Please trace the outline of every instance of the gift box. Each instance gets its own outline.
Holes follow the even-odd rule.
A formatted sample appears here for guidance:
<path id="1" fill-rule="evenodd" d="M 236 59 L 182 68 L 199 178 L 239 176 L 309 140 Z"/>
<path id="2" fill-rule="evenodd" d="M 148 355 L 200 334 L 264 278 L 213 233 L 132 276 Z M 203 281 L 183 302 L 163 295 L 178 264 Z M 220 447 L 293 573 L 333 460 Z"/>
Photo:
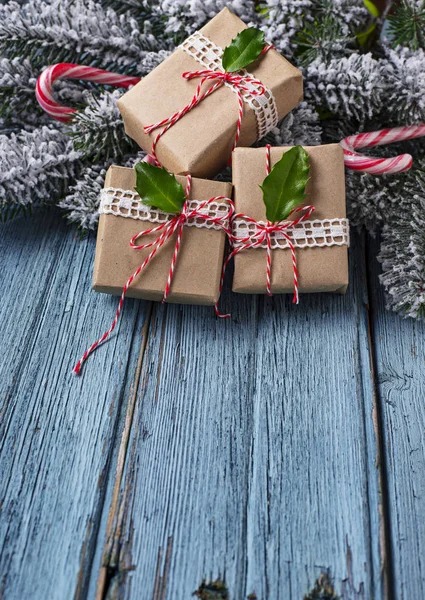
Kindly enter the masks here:
<path id="1" fill-rule="evenodd" d="M 130 240 L 140 232 L 157 227 L 174 216 L 143 205 L 135 192 L 136 176 L 134 169 L 116 166 L 111 166 L 107 172 L 101 201 L 93 279 L 93 289 L 98 292 L 120 295 L 126 282 L 151 252 L 152 248 L 138 250 L 130 246 Z M 222 230 L 211 227 L 211 223 L 204 221 L 198 226 L 184 224 L 170 292 L 166 302 L 213 305 L 218 301 L 220 277 L 227 234 Z M 154 257 L 130 285 L 127 295 L 136 298 L 159 301 L 163 299 L 177 238 L 177 231 L 158 249 Z M 189 198 L 191 207 L 197 202 L 217 196 L 231 197 L 232 185 L 228 183 L 193 178 Z M 228 203 L 223 201 L 209 206 L 203 210 L 213 214 L 228 209 Z M 138 243 L 154 242 L 162 232 L 158 231 L 140 238 Z M 184 188 L 186 181 L 185 176 L 177 178 Z"/>
<path id="2" fill-rule="evenodd" d="M 238 17 L 225 8 L 200 30 L 191 36 L 168 58 L 119 99 L 118 106 L 123 118 L 126 132 L 147 152 L 151 151 L 152 143 L 161 128 L 148 134 L 144 133 L 144 127 L 160 122 L 186 106 L 193 97 L 200 79 L 185 80 L 181 73 L 207 69 L 222 71 L 221 62 L 222 51 L 246 26 Z M 159 140 L 156 151 L 160 163 L 173 173 L 190 173 L 199 177 L 213 177 L 225 167 L 230 156 L 235 138 L 239 112 L 237 95 L 231 85 L 226 83 L 203 100 L 174 124 Z M 270 49 L 254 62 L 247 67 L 248 72 L 261 82 L 266 88 L 264 95 L 256 96 L 242 91 L 243 103 L 243 114 L 238 146 L 249 146 L 273 127 L 302 100 L 303 88 L 301 72 L 274 50 Z M 203 89 L 213 85 L 213 81 L 204 83 Z"/>
<path id="3" fill-rule="evenodd" d="M 314 206 L 314 213 L 305 221 L 284 231 L 293 240 L 298 276 L 299 292 L 332 292 L 345 293 L 348 283 L 348 258 L 349 230 L 346 215 L 345 184 L 343 150 L 339 144 L 303 148 L 308 153 L 310 168 L 310 177 L 307 184 L 305 204 Z M 266 211 L 260 186 L 265 178 L 266 148 L 237 148 L 232 155 L 234 198 L 236 213 L 242 213 L 258 222 L 266 223 Z M 266 283 L 267 247 L 263 243 L 260 247 L 243 249 L 236 255 L 232 291 L 240 293 L 266 293 Z M 271 293 L 288 293 L 294 291 L 294 274 L 291 251 L 285 237 L 276 231 L 272 240 L 271 259 Z M 278 162 L 289 147 L 274 147 L 270 149 L 271 167 Z M 247 232 L 248 225 L 255 230 L 254 225 L 235 218 L 234 227 L 240 232 Z M 289 218 L 296 219 L 296 213 Z"/>

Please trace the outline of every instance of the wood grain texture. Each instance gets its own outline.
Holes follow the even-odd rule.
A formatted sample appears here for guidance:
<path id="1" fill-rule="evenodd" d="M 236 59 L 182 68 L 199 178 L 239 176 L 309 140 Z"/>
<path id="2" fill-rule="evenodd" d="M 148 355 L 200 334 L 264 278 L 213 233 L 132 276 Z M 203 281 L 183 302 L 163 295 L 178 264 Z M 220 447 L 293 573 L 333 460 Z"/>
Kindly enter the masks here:
<path id="1" fill-rule="evenodd" d="M 348 599 L 383 598 L 383 559 L 379 537 L 383 530 L 380 519 L 379 458 L 376 435 L 375 400 L 371 370 L 364 260 L 357 239 L 351 252 L 351 284 L 347 296 L 322 295 L 304 296 L 298 308 L 291 305 L 288 297 L 260 298 L 249 296 L 225 296 L 224 303 L 231 306 L 233 317 L 229 322 L 217 321 L 206 308 L 154 305 L 150 332 L 147 343 L 123 472 L 119 473 L 120 489 L 119 502 L 112 506 L 98 597 L 165 600 L 190 598 L 203 579 L 225 578 L 231 599 L 241 600 L 252 593 L 259 599 L 302 598 L 322 570 L 330 569 L 336 591 Z"/>
<path id="2" fill-rule="evenodd" d="M 384 300 L 378 279 L 379 267 L 374 257 L 377 253 L 379 240 L 375 241 L 370 251 L 372 270 L 370 285 L 374 300 L 373 321 L 379 396 L 383 423 L 385 456 L 385 470 L 388 494 L 390 532 L 392 560 L 393 597 L 399 600 L 409 600 L 425 598 L 425 447 L 425 323 L 403 318 L 384 309 Z"/>
<path id="3" fill-rule="evenodd" d="M 0 312 L 1 365 L 0 370 L 0 502 L 0 597 L 10 600 L 33 599 L 63 600 L 86 597 L 110 468 L 114 471 L 114 444 L 137 371 L 142 329 L 145 320 L 146 303 L 128 301 L 118 334 L 94 355 L 82 378 L 71 375 L 72 366 L 86 347 L 108 327 L 115 311 L 116 300 L 90 291 L 94 248 L 94 238 L 81 241 L 55 212 L 1 226 L 0 245 L 0 286 L 2 293 Z"/>

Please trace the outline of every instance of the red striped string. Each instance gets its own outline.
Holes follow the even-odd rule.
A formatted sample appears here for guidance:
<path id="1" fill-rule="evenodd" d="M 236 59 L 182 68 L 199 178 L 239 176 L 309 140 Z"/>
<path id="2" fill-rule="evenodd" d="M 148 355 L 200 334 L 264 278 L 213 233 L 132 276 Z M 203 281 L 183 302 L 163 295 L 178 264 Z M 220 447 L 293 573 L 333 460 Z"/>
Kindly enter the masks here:
<path id="1" fill-rule="evenodd" d="M 257 79 L 247 75 L 245 76 L 207 69 L 190 72 L 186 72 L 182 73 L 182 77 L 188 80 L 196 78 L 201 78 L 194 95 L 189 103 L 184 107 L 170 116 L 150 125 L 144 127 L 145 134 L 149 134 L 158 129 L 162 129 L 157 134 L 153 140 L 151 154 L 158 166 L 161 166 L 156 154 L 156 148 L 159 141 L 164 134 L 183 117 L 190 111 L 207 97 L 226 83 L 232 85 L 236 92 L 238 100 L 238 117 L 232 150 L 236 147 L 239 140 L 243 115 L 243 102 L 242 91 L 248 92 L 253 96 L 262 96 L 266 91 L 265 86 Z M 213 82 L 211 86 L 203 92 L 202 89 L 206 81 Z M 272 45 L 266 45 L 260 55 L 262 55 L 273 47 Z M 252 89 L 247 85 L 255 85 L 257 89 Z M 228 160 L 230 164 L 231 156 Z"/>
<path id="2" fill-rule="evenodd" d="M 130 246 L 136 250 L 152 248 L 151 252 L 137 269 L 129 278 L 123 288 L 114 319 L 109 329 L 95 342 L 86 350 L 73 369 L 74 374 L 79 375 L 83 365 L 88 358 L 109 336 L 113 331 L 119 319 L 127 292 L 132 283 L 151 261 L 159 249 L 177 232 L 177 237 L 171 264 L 163 297 L 163 303 L 167 300 L 171 287 L 178 255 L 181 245 L 183 227 L 189 219 L 200 219 L 219 226 L 227 235 L 231 235 L 228 223 L 234 211 L 233 201 L 224 196 L 216 196 L 202 202 L 194 209 L 190 209 L 188 204 L 191 187 L 191 176 L 188 174 L 186 186 L 186 199 L 181 212 L 160 225 L 147 230 L 141 231 L 131 238 Z M 212 217 L 202 211 L 209 205 L 226 199 L 230 207 L 219 216 Z M 153 241 L 137 245 L 137 239 L 153 233 L 159 233 L 158 237 Z"/>
<path id="3" fill-rule="evenodd" d="M 266 236 L 267 248 L 266 277 L 266 291 L 267 295 L 272 296 L 271 287 L 271 232 L 268 228 L 265 233 Z M 271 169 L 270 148 L 270 144 L 266 144 L 266 176 L 270 174 Z M 269 221 L 267 221 L 267 226 L 269 227 L 273 224 Z"/>
<path id="4" fill-rule="evenodd" d="M 265 224 L 258 221 L 242 213 L 235 213 L 232 217 L 232 221 L 239 218 L 249 222 L 255 224 L 255 232 L 245 237 L 237 237 L 232 234 L 229 238 L 234 246 L 235 243 L 242 244 L 230 251 L 223 265 L 220 282 L 219 294 L 221 295 L 226 270 L 229 263 L 238 253 L 244 250 L 259 247 L 265 242 L 267 246 L 266 279 L 266 290 L 268 295 L 272 295 L 271 290 L 271 234 L 274 232 L 280 232 L 287 241 L 291 254 L 293 273 L 293 282 L 294 288 L 293 303 L 299 304 L 299 288 L 297 262 L 295 249 L 291 237 L 291 231 L 295 226 L 309 218 L 315 210 L 314 206 L 308 205 L 293 209 L 288 216 L 288 218 L 297 213 L 301 213 L 301 216 L 291 221 L 287 220 L 273 223 L 269 221 Z M 270 174 L 270 144 L 266 145 L 266 174 Z M 224 318 L 229 318 L 230 314 L 220 314 L 218 310 L 218 302 L 215 307 L 217 316 Z"/>

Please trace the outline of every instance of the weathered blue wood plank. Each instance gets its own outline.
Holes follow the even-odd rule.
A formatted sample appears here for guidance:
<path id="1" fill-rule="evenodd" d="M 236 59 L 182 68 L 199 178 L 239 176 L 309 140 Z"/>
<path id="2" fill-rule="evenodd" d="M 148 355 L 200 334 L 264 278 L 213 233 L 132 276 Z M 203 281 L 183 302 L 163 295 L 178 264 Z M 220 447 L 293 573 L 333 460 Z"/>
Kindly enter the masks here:
<path id="1" fill-rule="evenodd" d="M 72 377 L 71 368 L 88 344 L 102 333 L 115 313 L 116 299 L 96 294 L 90 290 L 95 239 L 79 240 L 58 215 L 49 213 L 29 220 L 1 226 L 0 245 L 0 288 L 3 292 L 0 307 L 1 346 L 0 385 L 1 410 L 0 423 L 0 596 L 12 600 L 25 598 L 63 600 L 84 597 L 87 588 L 110 468 L 114 468 L 113 443 L 126 411 L 126 403 L 136 376 L 146 304 L 129 301 L 117 335 L 94 356 L 81 379 Z"/>
<path id="2" fill-rule="evenodd" d="M 375 300 L 375 309 L 373 313 L 374 335 L 378 384 L 385 452 L 385 471 L 388 491 L 391 549 L 394 587 L 393 593 L 396 600 L 411 600 L 425 597 L 425 436 L 425 323 L 411 320 L 403 320 L 399 316 L 384 309 L 384 300 L 378 280 L 378 263 L 372 260 L 371 292 Z M 378 240 L 371 249 L 371 256 L 375 256 L 378 248 Z"/>
<path id="3" fill-rule="evenodd" d="M 357 240 L 351 254 L 351 287 L 346 297 L 327 295 L 303 296 L 299 307 L 292 306 L 288 297 L 263 298 L 236 296 L 225 298 L 234 315 L 229 322 L 217 321 L 206 308 L 155 305 L 129 439 L 118 502 L 111 507 L 100 590 L 114 598 L 167 600 L 189 598 L 204 579 L 224 578 L 232 599 L 242 600 L 252 593 L 259 599 L 302 598 L 322 570 L 330 569 L 336 591 L 346 598 L 382 598 L 384 566 L 379 542 L 383 531 L 380 520 L 379 462 L 374 420 L 375 410 L 365 298 L 364 263 Z"/>

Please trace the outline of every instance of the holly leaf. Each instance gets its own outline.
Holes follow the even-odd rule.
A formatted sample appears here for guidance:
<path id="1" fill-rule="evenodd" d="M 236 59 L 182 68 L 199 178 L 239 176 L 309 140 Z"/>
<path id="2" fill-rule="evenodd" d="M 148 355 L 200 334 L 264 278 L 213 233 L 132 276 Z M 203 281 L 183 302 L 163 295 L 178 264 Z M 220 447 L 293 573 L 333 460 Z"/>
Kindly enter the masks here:
<path id="1" fill-rule="evenodd" d="M 136 177 L 136 185 L 135 189 L 139 195 L 142 202 L 149 206 L 155 207 L 165 212 L 170 213 L 177 214 L 181 212 L 185 199 L 185 194 L 182 186 L 176 179 L 174 175 L 169 173 L 165 168 L 152 165 L 146 162 L 140 162 L 135 165 Z"/>
<path id="2" fill-rule="evenodd" d="M 380 11 L 378 7 L 375 3 L 370 0 L 363 0 L 363 2 L 365 6 L 372 15 L 373 17 L 378 18 L 380 15 Z"/>
<path id="3" fill-rule="evenodd" d="M 263 192 L 263 200 L 266 207 L 266 213 L 267 219 L 271 222 L 278 222 L 286 219 L 294 208 L 302 205 L 305 198 L 305 190 L 309 177 L 309 161 L 307 152 L 299 144 L 284 153 L 281 159 L 275 164 L 270 173 L 264 180 L 262 185 L 260 186 Z"/>
<path id="4" fill-rule="evenodd" d="M 258 58 L 265 46 L 264 33 L 254 27 L 250 27 L 240 32 L 224 50 L 222 58 L 222 65 L 226 73 L 235 72 L 250 64 Z"/>

